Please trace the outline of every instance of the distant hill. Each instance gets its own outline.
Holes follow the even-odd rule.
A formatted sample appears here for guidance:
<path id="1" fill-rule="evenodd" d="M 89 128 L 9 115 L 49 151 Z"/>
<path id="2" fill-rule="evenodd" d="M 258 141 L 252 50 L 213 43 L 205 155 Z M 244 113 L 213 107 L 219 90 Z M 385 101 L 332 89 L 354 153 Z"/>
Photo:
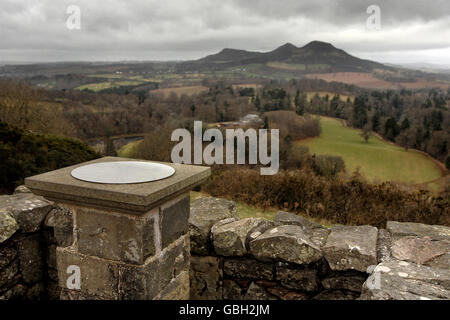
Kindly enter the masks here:
<path id="1" fill-rule="evenodd" d="M 257 64 L 263 64 L 270 68 L 294 71 L 300 71 L 305 73 L 326 72 L 371 72 L 375 69 L 388 69 L 391 68 L 379 63 L 367 60 L 360 59 L 349 54 L 343 50 L 337 48 L 329 43 L 318 41 L 313 41 L 302 47 L 297 47 L 289 42 L 272 51 L 264 53 L 233 49 L 226 48 L 217 53 L 189 63 L 196 67 L 210 67 L 214 69 Z"/>

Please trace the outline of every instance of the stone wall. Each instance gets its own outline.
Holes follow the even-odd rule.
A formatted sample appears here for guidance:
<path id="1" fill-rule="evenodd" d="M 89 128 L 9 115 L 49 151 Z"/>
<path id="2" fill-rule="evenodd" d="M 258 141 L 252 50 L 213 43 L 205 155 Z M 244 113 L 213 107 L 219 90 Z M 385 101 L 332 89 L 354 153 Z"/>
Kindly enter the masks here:
<path id="1" fill-rule="evenodd" d="M 53 209 L 52 204 L 42 198 L 31 194 L 25 187 L 19 187 L 13 196 L 0 196 L 0 300 L 9 299 L 38 299 L 50 297 L 54 297 L 54 276 L 50 270 L 54 270 L 55 265 L 54 258 L 54 252 L 51 248 L 49 236 L 51 230 L 44 225 L 48 213 Z"/>
<path id="2" fill-rule="evenodd" d="M 223 300 L 274 299 L 293 300 L 318 299 L 450 299 L 450 228 L 412 223 L 389 222 L 385 230 L 367 226 L 335 226 L 327 228 L 293 214 L 279 212 L 273 221 L 260 218 L 239 219 L 235 202 L 214 198 L 200 198 L 191 204 L 189 222 L 188 215 L 180 216 L 189 204 L 187 193 L 164 204 L 155 212 L 137 217 L 130 216 L 108 212 L 106 216 L 98 210 L 85 214 L 73 206 L 58 206 L 19 187 L 13 196 L 0 196 L 0 299 L 188 299 Z M 81 265 L 83 278 L 83 290 L 68 290 L 66 286 L 67 274 L 66 270 L 68 265 Z M 131 251 L 118 240 L 118 232 L 120 237 L 136 239 Z M 98 222 L 107 229 L 96 229 Z M 127 219 L 133 219 L 133 223 L 127 224 Z"/>
<path id="3" fill-rule="evenodd" d="M 273 221 L 257 218 L 239 219 L 234 202 L 212 198 L 200 198 L 191 205 L 190 227 L 191 247 L 191 299 L 261 300 L 278 299 L 284 300 L 331 299 L 450 299 L 450 228 L 412 223 L 389 222 L 386 229 L 380 229 L 370 226 L 335 226 L 327 228 L 309 221 L 299 216 L 280 211 Z"/>
<path id="4" fill-rule="evenodd" d="M 189 238 L 188 234 L 189 194 L 184 194 L 139 216 L 72 205 L 59 205 L 72 213 L 74 223 L 73 232 L 73 241 L 67 241 L 64 245 L 58 244 L 56 251 L 59 285 L 62 290 L 60 299 L 67 300 L 114 300 L 189 299 Z M 79 266 L 82 286 L 74 289 L 66 287 L 71 274 L 67 272 L 70 266 Z"/>

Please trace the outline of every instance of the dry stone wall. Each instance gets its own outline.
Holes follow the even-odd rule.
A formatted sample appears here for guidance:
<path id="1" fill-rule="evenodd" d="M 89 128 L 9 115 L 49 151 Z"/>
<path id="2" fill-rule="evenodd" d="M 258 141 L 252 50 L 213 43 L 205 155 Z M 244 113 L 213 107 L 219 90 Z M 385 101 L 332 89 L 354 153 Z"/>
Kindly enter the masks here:
<path id="1" fill-rule="evenodd" d="M 53 281 L 49 272 L 54 266 L 54 253 L 51 249 L 50 240 L 47 236 L 50 232 L 45 226 L 45 220 L 49 212 L 53 209 L 52 204 L 40 197 L 33 195 L 25 187 L 19 187 L 13 196 L 0 196 L 0 300 L 9 299 L 39 299 L 53 296 Z"/>
<path id="2" fill-rule="evenodd" d="M 57 206 L 19 186 L 14 195 L 0 197 L 0 299 L 185 299 L 230 300 L 280 299 L 284 300 L 327 299 L 406 299 L 411 300 L 450 299 L 450 228 L 412 223 L 388 222 L 385 230 L 369 226 L 335 226 L 327 228 L 293 214 L 279 212 L 273 221 L 260 218 L 240 219 L 234 202 L 216 198 L 203 198 L 195 200 L 191 205 L 189 218 L 184 208 L 188 205 L 188 197 L 183 196 L 162 206 L 156 228 L 153 220 L 142 216 L 128 228 L 123 216 L 108 214 L 106 219 L 99 210 L 86 214 L 74 207 Z M 68 290 L 63 286 L 67 277 L 66 268 L 70 263 L 80 265 L 84 271 L 83 290 Z M 123 237 L 129 235 L 136 240 L 135 251 L 129 253 L 116 236 L 119 231 Z M 107 229 L 97 233 L 95 218 Z M 143 230 L 158 230 L 158 240 L 153 239 L 154 233 Z M 108 243 L 106 252 L 99 243 Z"/>
<path id="3" fill-rule="evenodd" d="M 239 219 L 234 202 L 215 198 L 199 198 L 191 206 L 190 226 L 191 246 L 191 299 L 263 300 L 278 299 L 286 300 L 325 299 L 450 299 L 450 228 L 442 226 L 431 226 L 414 223 L 389 222 L 386 229 L 380 229 L 370 226 L 336 226 L 326 228 L 293 214 L 279 212 L 273 221 L 257 218 Z"/>

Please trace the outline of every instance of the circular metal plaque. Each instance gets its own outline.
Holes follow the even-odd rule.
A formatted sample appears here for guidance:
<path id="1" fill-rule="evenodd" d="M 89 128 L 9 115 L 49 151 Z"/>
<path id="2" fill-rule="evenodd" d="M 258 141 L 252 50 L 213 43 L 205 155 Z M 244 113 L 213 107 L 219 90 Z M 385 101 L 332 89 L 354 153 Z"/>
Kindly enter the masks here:
<path id="1" fill-rule="evenodd" d="M 175 169 L 167 165 L 149 162 L 129 161 L 120 161 L 118 162 L 108 162 L 96 163 L 76 168 L 71 173 L 72 177 L 87 182 L 109 184 L 130 184 L 150 182 L 167 178 L 171 176 L 175 173 Z"/>

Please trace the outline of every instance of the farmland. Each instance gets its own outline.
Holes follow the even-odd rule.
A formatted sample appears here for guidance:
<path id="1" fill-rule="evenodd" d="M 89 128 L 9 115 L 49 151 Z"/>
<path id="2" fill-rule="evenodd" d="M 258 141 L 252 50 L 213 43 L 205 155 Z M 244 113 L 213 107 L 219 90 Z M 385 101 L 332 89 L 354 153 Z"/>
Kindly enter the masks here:
<path id="1" fill-rule="evenodd" d="M 342 157 L 345 162 L 347 172 L 351 173 L 359 168 L 360 173 L 370 181 L 374 182 L 387 181 L 392 181 L 409 184 L 419 184 L 435 180 L 441 178 L 441 171 L 432 160 L 420 153 L 414 150 L 405 151 L 405 149 L 384 141 L 375 136 L 370 137 L 367 143 L 361 138 L 359 130 L 345 127 L 340 120 L 331 118 L 321 117 L 322 132 L 321 137 L 299 141 L 296 144 L 307 146 L 313 155 L 328 154 Z"/>
<path id="2" fill-rule="evenodd" d="M 179 96 L 183 95 L 184 94 L 189 95 L 198 94 L 204 92 L 208 90 L 208 88 L 203 86 L 185 86 L 183 87 L 164 88 L 160 89 L 153 90 L 149 93 L 153 94 L 157 94 L 159 93 L 165 95 L 163 96 L 167 96 L 172 92 Z"/>

